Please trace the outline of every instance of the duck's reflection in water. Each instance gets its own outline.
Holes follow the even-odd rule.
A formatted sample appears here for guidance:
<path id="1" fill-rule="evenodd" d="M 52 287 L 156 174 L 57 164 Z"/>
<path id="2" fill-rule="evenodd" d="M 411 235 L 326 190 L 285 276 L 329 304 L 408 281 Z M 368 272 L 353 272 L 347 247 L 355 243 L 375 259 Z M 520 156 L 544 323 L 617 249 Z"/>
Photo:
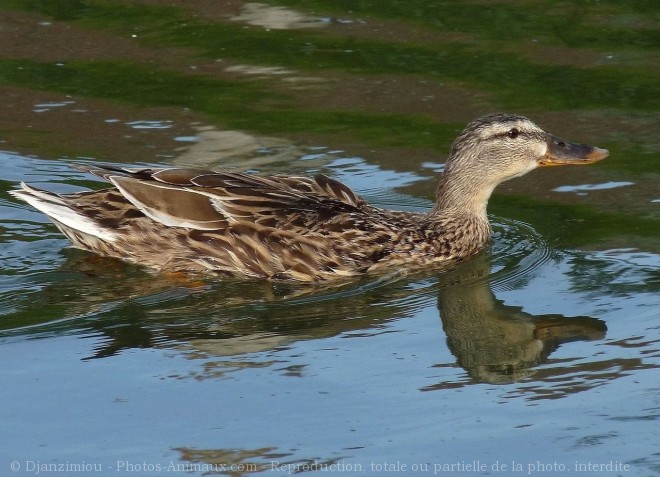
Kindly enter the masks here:
<path id="1" fill-rule="evenodd" d="M 581 340 L 596 340 L 604 338 L 607 329 L 604 321 L 586 316 L 568 317 L 556 314 L 534 315 L 524 312 L 522 307 L 506 305 L 495 297 L 490 285 L 491 267 L 488 255 L 483 254 L 440 276 L 440 290 L 438 298 L 438 306 L 449 349 L 456 358 L 459 365 L 477 382 L 494 383 L 509 383 L 518 381 L 532 374 L 534 367 L 544 362 L 553 351 L 562 343 Z"/>
<path id="2" fill-rule="evenodd" d="M 491 262 L 489 255 L 483 254 L 451 270 L 438 273 L 438 284 L 422 291 L 437 294 L 437 303 L 448 346 L 460 366 L 465 369 L 473 382 L 508 383 L 520 380 L 532 374 L 535 366 L 541 363 L 562 343 L 578 340 L 592 340 L 604 338 L 606 329 L 605 324 L 597 319 L 579 316 L 570 318 L 555 314 L 536 316 L 523 312 L 521 307 L 509 306 L 496 298 L 490 286 Z M 238 469 L 249 466 L 256 470 L 273 470 L 274 463 L 280 468 L 319 470 L 332 468 L 342 458 L 302 459 L 289 452 L 273 447 L 260 450 L 197 449 L 179 448 L 180 460 L 199 466 L 211 466 L 228 462 L 238 462 Z M 231 338 L 232 347 L 214 340 L 203 339 L 193 342 L 199 350 L 227 356 L 240 350 L 236 338 Z M 374 304 L 373 298 L 365 300 L 363 295 L 352 297 L 337 307 L 347 312 L 357 313 Z M 401 291 L 411 294 L 421 292 L 417 287 L 401 287 L 399 282 L 386 290 L 385 301 L 403 298 Z M 243 353 L 249 352 L 256 344 L 249 345 L 251 335 L 258 344 L 268 346 L 269 341 L 260 339 L 257 333 L 240 338 L 244 343 Z M 271 336 L 270 348 L 277 346 L 277 341 L 286 338 Z M 310 334 L 329 334 L 317 326 Z M 422 390 L 438 389 L 448 386 L 444 383 L 437 386 L 430 386 Z M 396 318 L 407 315 L 405 310 L 397 309 Z M 344 320 L 337 320 L 342 324 L 343 332 L 349 331 Z M 213 370 L 207 369 L 208 377 Z M 296 340 L 289 335 L 290 342 Z"/>
<path id="3" fill-rule="evenodd" d="M 31 330 L 56 334 L 72 332 L 94 340 L 92 355 L 84 359 L 111 358 L 129 349 L 152 348 L 167 350 L 169 355 L 188 359 L 163 379 L 219 381 L 247 369 L 263 368 L 284 376 L 306 376 L 306 361 L 302 358 L 289 363 L 290 349 L 303 340 L 319 340 L 340 336 L 362 336 L 375 340 L 393 324 L 413 329 L 422 309 L 433 310 L 436 302 L 445 336 L 437 327 L 438 344 L 446 335 L 448 348 L 466 373 L 420 388 L 425 391 L 467 386 L 474 382 L 511 383 L 527 377 L 563 342 L 604 338 L 606 328 L 602 320 L 586 317 L 566 317 L 559 315 L 532 315 L 496 299 L 491 287 L 491 258 L 485 253 L 449 270 L 426 272 L 414 276 L 374 279 L 315 287 L 236 280 L 205 281 L 195 278 L 148 274 L 138 268 L 110 259 L 101 259 L 83 252 L 67 252 L 69 258 L 49 284 L 30 296 L 12 321 L 31 325 L 29 329 L 18 327 L 8 332 L 26 334 Z M 242 476 L 268 470 L 295 469 L 332 470 L 342 456 L 299 456 L 298 452 L 272 445 L 261 448 L 172 448 L 178 459 L 171 464 L 176 471 Z M 565 371 L 560 367 L 543 370 L 553 374 L 544 378 L 554 380 Z M 505 270 L 520 271 L 518 266 L 505 266 Z M 54 313 L 44 316 L 45 309 L 52 309 Z M 383 363 L 373 363 L 380 370 Z"/>
<path id="4" fill-rule="evenodd" d="M 436 299 L 449 350 L 474 382 L 511 383 L 527 377 L 562 343 L 579 340 L 596 340 L 604 337 L 607 326 L 600 320 L 583 316 L 569 317 L 553 314 L 534 316 L 515 306 L 506 305 L 496 298 L 491 288 L 491 257 L 484 253 L 451 269 L 405 277 L 383 278 L 315 286 L 235 280 L 205 282 L 196 278 L 148 274 L 119 262 L 76 251 L 62 268 L 66 280 L 56 281 L 33 295 L 21 315 L 30 317 L 33 329 L 57 332 L 74 328 L 91 331 L 97 341 L 92 358 L 110 357 L 130 348 L 173 348 L 194 359 L 207 359 L 199 373 L 194 373 L 196 379 L 213 379 L 248 365 L 243 357 L 237 364 L 234 357 L 274 350 L 301 340 L 320 339 L 346 334 L 377 335 L 390 322 L 416 316 L 420 306 L 426 307 Z M 34 323 L 38 311 L 56 303 L 63 316 L 50 316 L 40 325 Z M 220 362 L 210 362 L 217 357 L 224 357 Z M 442 388 L 440 384 L 425 389 Z M 266 365 L 257 359 L 256 366 Z"/>

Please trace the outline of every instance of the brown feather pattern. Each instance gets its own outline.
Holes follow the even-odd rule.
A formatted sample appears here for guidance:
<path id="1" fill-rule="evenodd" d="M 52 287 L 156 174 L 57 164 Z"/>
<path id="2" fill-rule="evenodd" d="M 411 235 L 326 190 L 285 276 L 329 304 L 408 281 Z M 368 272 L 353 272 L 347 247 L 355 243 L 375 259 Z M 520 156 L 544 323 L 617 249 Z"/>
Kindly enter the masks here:
<path id="1" fill-rule="evenodd" d="M 491 115 L 472 122 L 456 140 L 438 187 L 436 206 L 427 214 L 391 211 L 371 206 L 344 184 L 322 174 L 311 177 L 278 175 L 260 176 L 236 172 L 215 172 L 192 168 L 125 168 L 109 165 L 82 167 L 87 171 L 112 183 L 114 188 L 59 196 L 23 184 L 23 189 L 10 192 L 46 213 L 76 247 L 163 270 L 224 273 L 253 277 L 304 281 L 327 280 L 403 265 L 414 267 L 472 256 L 486 245 L 490 236 L 486 205 L 491 192 L 502 181 L 524 174 L 548 158 L 549 140 L 565 146 L 523 117 L 510 115 Z M 605 158 L 607 151 L 579 145 L 559 152 L 562 163 L 570 162 L 570 150 L 577 151 L 576 160 L 584 161 L 595 154 Z"/>
<path id="2" fill-rule="evenodd" d="M 265 177 L 236 173 L 217 173 L 192 169 L 121 169 L 103 166 L 86 170 L 115 184 L 118 188 L 60 196 L 76 212 L 97 222 L 100 226 L 117 232 L 117 240 L 105 242 L 55 222 L 77 247 L 165 270 L 209 271 L 264 278 L 312 281 L 351 276 L 397 264 L 413 262 L 419 265 L 436 261 L 461 258 L 472 253 L 488 240 L 487 224 L 474 224 L 479 233 L 469 238 L 470 247 L 460 246 L 449 229 L 462 225 L 448 217 L 438 220 L 422 214 L 389 211 L 373 207 L 340 182 L 323 175 L 312 177 L 273 176 Z M 161 220 L 167 220 L 169 227 L 163 227 Z"/>

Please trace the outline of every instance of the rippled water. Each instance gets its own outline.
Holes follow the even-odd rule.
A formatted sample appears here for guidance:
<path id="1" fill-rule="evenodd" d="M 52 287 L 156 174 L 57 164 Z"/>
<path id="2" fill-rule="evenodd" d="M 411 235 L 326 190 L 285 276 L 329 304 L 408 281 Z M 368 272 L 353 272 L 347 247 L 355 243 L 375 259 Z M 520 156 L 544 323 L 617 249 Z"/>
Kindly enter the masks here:
<path id="1" fill-rule="evenodd" d="M 530 225 L 494 216 L 494 250 L 451 270 L 404 276 L 375 277 L 326 287 L 261 282 L 176 280 L 67 248 L 67 243 L 41 215 L 20 204 L 3 200 L 2 280 L 0 306 L 3 315 L 1 352 L 6 384 L 0 392 L 2 421 L 12 436 L 2 455 L 27 467 L 33 462 L 92 462 L 107 472 L 144 470 L 156 476 L 159 466 L 180 472 L 205 468 L 237 476 L 265 469 L 280 475 L 295 471 L 420 471 L 442 471 L 441 465 L 466 466 L 521 466 L 525 472 L 551 465 L 573 471 L 577 465 L 628 465 L 620 475 L 649 475 L 658 470 L 657 425 L 660 409 L 657 375 L 660 364 L 657 285 L 659 256 L 632 250 L 585 252 L 553 249 Z M 400 200 L 400 208 L 422 208 L 425 201 L 394 194 L 387 188 L 419 179 L 411 175 L 398 177 L 365 164 L 360 158 L 342 158 L 332 153 L 324 158 L 328 170 L 350 170 L 353 183 L 375 199 Z M 7 181 L 25 180 L 56 190 L 71 190 L 86 178 L 66 164 L 6 153 L 0 156 Z M 243 471 L 226 473 L 220 463 Z"/>
<path id="2" fill-rule="evenodd" d="M 0 4 L 0 222 L 0 475 L 293 475 L 607 475 L 644 477 L 660 475 L 660 249 L 658 239 L 658 113 L 657 5 L 652 2 L 589 2 L 577 7 L 564 2 L 349 2 L 317 0 L 303 2 L 57 1 L 13 0 Z M 164 275 L 74 249 L 44 216 L 8 195 L 21 181 L 62 193 L 103 186 L 71 163 L 167 164 L 268 173 L 327 174 L 343 182 L 376 205 L 400 210 L 427 211 L 451 141 L 469 118 L 495 110 L 519 111 L 566 138 L 609 148 L 612 156 L 595 166 L 534 172 L 499 187 L 489 206 L 494 232 L 492 249 L 458 266 L 407 274 L 395 273 L 318 285 Z"/>

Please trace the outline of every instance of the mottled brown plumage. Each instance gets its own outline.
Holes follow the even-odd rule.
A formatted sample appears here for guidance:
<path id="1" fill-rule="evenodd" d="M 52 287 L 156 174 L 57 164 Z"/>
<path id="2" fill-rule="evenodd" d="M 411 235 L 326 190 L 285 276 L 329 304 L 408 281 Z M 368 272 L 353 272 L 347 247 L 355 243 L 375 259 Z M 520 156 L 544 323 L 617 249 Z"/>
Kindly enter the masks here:
<path id="1" fill-rule="evenodd" d="M 265 177 L 239 173 L 175 168 L 153 169 L 128 169 L 102 165 L 85 169 L 113 183 L 112 189 L 64 195 L 48 193 L 23 184 L 23 189 L 11 192 L 48 215 L 76 247 L 164 270 L 225 273 L 252 277 L 306 281 L 327 280 L 402 265 L 417 267 L 438 262 L 462 259 L 475 254 L 488 243 L 490 232 L 486 211 L 487 201 L 496 185 L 542 165 L 595 162 L 607 156 L 607 150 L 565 142 L 552 136 L 521 116 L 497 114 L 483 117 L 469 124 L 454 143 L 438 187 L 436 204 L 428 214 L 390 211 L 371 206 L 347 187 L 334 179 L 319 174 L 313 178 L 279 175 Z"/>

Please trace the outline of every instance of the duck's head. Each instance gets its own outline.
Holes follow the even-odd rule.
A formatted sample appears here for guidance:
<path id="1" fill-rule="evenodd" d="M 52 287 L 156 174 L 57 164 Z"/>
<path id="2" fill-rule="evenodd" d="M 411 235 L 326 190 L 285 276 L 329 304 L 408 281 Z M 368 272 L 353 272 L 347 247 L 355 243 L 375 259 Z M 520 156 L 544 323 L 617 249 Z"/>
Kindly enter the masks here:
<path id="1" fill-rule="evenodd" d="M 522 116 L 501 113 L 484 116 L 473 121 L 465 128 L 453 143 L 451 150 L 438 191 L 438 203 L 436 209 L 451 207 L 466 208 L 485 213 L 486 204 L 494 188 L 499 184 L 509 179 L 520 176 L 538 167 L 547 166 L 594 163 L 607 157 L 609 153 L 606 149 L 566 141 L 545 131 L 528 119 Z"/>

